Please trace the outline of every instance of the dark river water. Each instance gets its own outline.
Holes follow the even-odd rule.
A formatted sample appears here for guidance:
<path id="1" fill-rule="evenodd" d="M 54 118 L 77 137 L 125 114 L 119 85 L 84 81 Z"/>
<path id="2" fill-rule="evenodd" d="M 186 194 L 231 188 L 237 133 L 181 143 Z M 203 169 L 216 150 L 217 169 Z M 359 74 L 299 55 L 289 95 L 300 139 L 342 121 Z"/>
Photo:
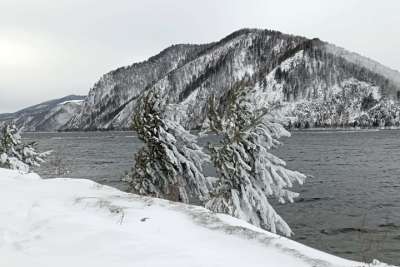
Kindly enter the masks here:
<path id="1" fill-rule="evenodd" d="M 301 195 L 294 204 L 275 206 L 279 212 L 291 226 L 295 234 L 293 239 L 312 247 L 349 259 L 370 261 L 375 258 L 388 263 L 400 265 L 400 130 L 365 131 L 298 131 L 293 133 L 292 137 L 283 140 L 285 145 L 274 152 L 287 162 L 289 168 L 312 176 L 304 186 L 295 188 Z M 42 150 L 51 149 L 55 151 L 49 161 L 37 171 L 44 177 L 52 177 L 57 176 L 86 178 L 124 190 L 127 186 L 119 180 L 133 165 L 133 155 L 140 148 L 141 143 L 132 132 L 74 132 L 70 133 L 34 133 L 26 134 L 27 139 L 35 139 Z M 67 175 L 56 175 L 61 171 L 69 170 Z"/>

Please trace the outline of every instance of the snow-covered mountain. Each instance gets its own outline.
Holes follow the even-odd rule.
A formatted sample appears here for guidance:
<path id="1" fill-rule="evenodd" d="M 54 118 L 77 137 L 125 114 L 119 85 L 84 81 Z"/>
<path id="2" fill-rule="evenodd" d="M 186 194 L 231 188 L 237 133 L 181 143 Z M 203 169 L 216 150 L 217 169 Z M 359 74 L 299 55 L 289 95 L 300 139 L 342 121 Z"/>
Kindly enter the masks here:
<path id="1" fill-rule="evenodd" d="M 201 127 L 205 120 L 208 100 L 211 95 L 215 95 L 223 108 L 225 94 L 233 86 L 246 86 L 259 104 L 279 103 L 283 114 L 291 117 L 291 125 L 297 127 L 352 126 L 382 126 L 399 125 L 400 73 L 390 69 L 372 60 L 320 40 L 284 34 L 276 31 L 252 29 L 242 29 L 231 34 L 218 42 L 200 45 L 184 44 L 172 46 L 146 61 L 117 69 L 104 75 L 91 89 L 82 106 L 61 129 L 66 130 L 124 129 L 130 127 L 132 114 L 137 102 L 146 90 L 157 90 L 165 102 L 171 104 L 168 114 L 178 120 L 187 128 Z"/>
<path id="2" fill-rule="evenodd" d="M 189 128 L 201 126 L 206 117 L 207 100 L 212 93 L 223 103 L 226 92 L 234 85 L 245 85 L 256 95 L 256 99 L 266 104 L 280 102 L 283 113 L 292 117 L 292 125 L 303 127 L 313 126 L 352 125 L 362 124 L 369 126 L 370 109 L 375 107 L 381 99 L 386 106 L 389 100 L 394 106 L 400 95 L 400 73 L 385 67 L 374 61 L 317 39 L 309 39 L 302 37 L 283 34 L 275 31 L 251 29 L 245 29 L 235 32 L 218 42 L 204 45 L 178 45 L 170 47 L 148 61 L 115 70 L 103 76 L 90 91 L 81 111 L 66 125 L 65 129 L 120 129 L 129 127 L 133 110 L 141 94 L 146 90 L 158 90 L 163 97 L 166 103 L 175 104 L 169 114 Z M 360 121 L 363 116 L 368 116 L 367 122 Z"/>
<path id="3" fill-rule="evenodd" d="M 76 114 L 80 112 L 83 102 L 84 96 L 71 95 L 59 99 L 55 99 L 23 109 L 14 113 L 4 114 L 0 115 L 0 124 L 12 120 L 15 122 L 18 127 L 23 127 L 25 131 L 57 131 L 69 121 Z"/>

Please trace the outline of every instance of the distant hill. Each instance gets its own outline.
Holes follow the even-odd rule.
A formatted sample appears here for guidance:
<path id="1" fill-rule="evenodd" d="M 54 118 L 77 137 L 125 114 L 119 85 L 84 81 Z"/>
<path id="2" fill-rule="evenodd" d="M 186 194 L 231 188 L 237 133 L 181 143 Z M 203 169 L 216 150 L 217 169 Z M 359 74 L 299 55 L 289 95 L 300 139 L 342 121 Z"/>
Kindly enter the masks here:
<path id="1" fill-rule="evenodd" d="M 0 114 L 0 124 L 11 120 L 16 123 L 18 127 L 24 127 L 24 131 L 54 131 L 58 130 L 70 120 L 74 114 L 77 114 L 80 110 L 84 100 L 84 96 L 70 95 L 65 97 L 44 102 L 21 110 L 14 113 Z"/>
<path id="2" fill-rule="evenodd" d="M 157 90 L 167 104 L 171 104 L 167 115 L 182 123 L 187 128 L 200 128 L 206 121 L 207 99 L 214 94 L 223 110 L 225 96 L 232 86 L 244 85 L 261 105 L 280 104 L 279 112 L 290 118 L 289 127 L 325 127 L 348 126 L 374 127 L 400 125 L 400 73 L 370 59 L 320 40 L 285 34 L 276 31 L 253 29 L 242 29 L 231 34 L 217 42 L 199 45 L 191 44 L 173 45 L 146 61 L 119 68 L 104 75 L 95 84 L 84 101 L 56 123 L 30 123 L 36 120 L 28 116 L 21 116 L 18 123 L 29 125 L 32 130 L 48 129 L 59 130 L 68 130 L 129 129 L 132 115 L 137 102 L 146 90 Z"/>

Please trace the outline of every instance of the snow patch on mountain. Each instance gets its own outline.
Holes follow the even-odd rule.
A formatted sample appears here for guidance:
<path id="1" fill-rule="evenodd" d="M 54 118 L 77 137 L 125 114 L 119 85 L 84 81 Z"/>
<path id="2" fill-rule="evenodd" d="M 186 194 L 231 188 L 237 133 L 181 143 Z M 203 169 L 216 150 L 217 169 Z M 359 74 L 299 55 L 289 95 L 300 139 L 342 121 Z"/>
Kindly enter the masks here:
<path id="1" fill-rule="evenodd" d="M 66 101 L 59 103 L 59 105 L 63 105 L 72 103 L 77 104 L 81 104 L 85 101 L 82 99 L 78 99 L 80 100 L 72 100 Z"/>

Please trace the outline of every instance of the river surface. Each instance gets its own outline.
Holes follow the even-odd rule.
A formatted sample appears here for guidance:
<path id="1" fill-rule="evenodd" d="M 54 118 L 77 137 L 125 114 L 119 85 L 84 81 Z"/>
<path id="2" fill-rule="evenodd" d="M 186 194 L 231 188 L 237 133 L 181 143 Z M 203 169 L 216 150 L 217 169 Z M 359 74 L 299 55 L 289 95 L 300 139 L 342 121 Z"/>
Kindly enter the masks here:
<path id="1" fill-rule="evenodd" d="M 286 161 L 289 169 L 298 170 L 311 176 L 305 185 L 294 189 L 301 194 L 294 204 L 276 206 L 277 210 L 289 224 L 295 233 L 293 239 L 312 247 L 350 259 L 371 261 L 374 257 L 385 262 L 400 265 L 400 130 L 363 131 L 331 130 L 313 131 L 294 131 L 291 138 L 284 139 L 284 145 L 273 152 Z M 70 133 L 29 133 L 24 137 L 37 141 L 41 150 L 53 149 L 54 152 L 48 163 L 44 164 L 38 171 L 43 177 L 53 177 L 57 176 L 86 178 L 124 190 L 127 186 L 119 180 L 133 165 L 133 155 L 142 145 L 133 132 L 74 132 Z M 208 140 L 202 140 L 203 144 Z"/>

